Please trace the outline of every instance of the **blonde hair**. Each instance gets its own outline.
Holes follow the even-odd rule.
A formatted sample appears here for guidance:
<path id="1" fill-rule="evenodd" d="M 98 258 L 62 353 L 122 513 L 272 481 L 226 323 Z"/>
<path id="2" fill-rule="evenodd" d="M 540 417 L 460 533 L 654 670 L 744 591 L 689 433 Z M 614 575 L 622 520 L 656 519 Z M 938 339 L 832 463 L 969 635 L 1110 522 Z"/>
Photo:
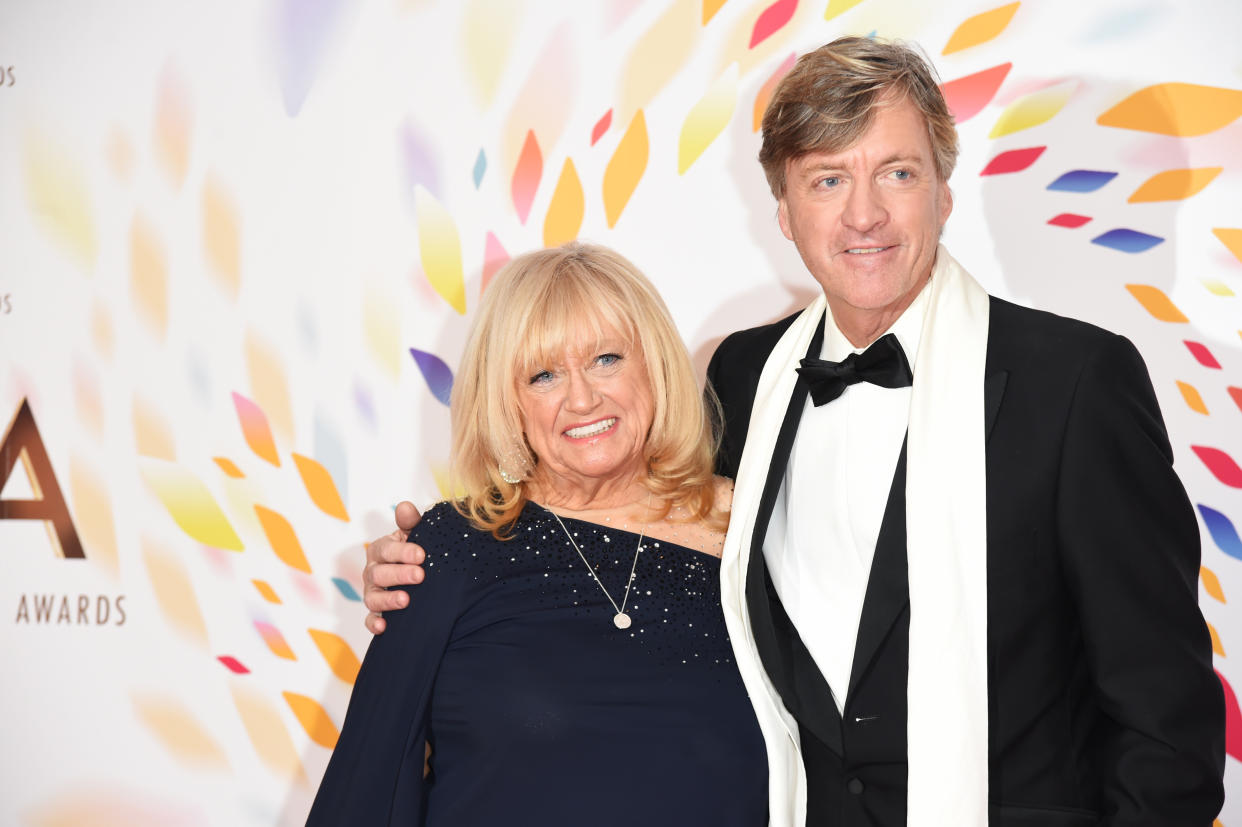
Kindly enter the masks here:
<path id="1" fill-rule="evenodd" d="M 845 150 L 860 140 L 872 123 L 876 107 L 892 100 L 891 95 L 914 102 L 926 124 L 938 176 L 946 183 L 955 167 L 958 151 L 958 138 L 954 122 L 929 62 L 913 48 L 902 43 L 862 37 L 843 37 L 800 57 L 793 68 L 778 83 L 762 119 L 762 146 L 758 156 L 773 195 L 779 200 L 784 197 L 786 163 L 814 151 L 833 153 Z"/>
<path id="2" fill-rule="evenodd" d="M 490 282 L 471 330 L 453 386 L 451 402 L 452 437 L 451 473 L 456 509 L 477 527 L 503 539 L 527 501 L 526 482 L 538 462 L 524 436 L 516 392 L 519 382 L 536 370 L 602 339 L 606 327 L 625 337 L 643 358 L 654 401 L 653 421 L 643 448 L 648 475 L 640 481 L 660 502 L 657 520 L 664 518 L 675 505 L 685 509 L 689 519 L 723 527 L 727 518 L 716 510 L 713 471 L 719 416 L 713 395 L 706 398 L 699 391 L 689 355 L 657 290 L 634 265 L 611 249 L 572 241 L 561 247 L 527 253 L 508 262 Z M 506 482 L 505 473 L 519 482 Z"/>

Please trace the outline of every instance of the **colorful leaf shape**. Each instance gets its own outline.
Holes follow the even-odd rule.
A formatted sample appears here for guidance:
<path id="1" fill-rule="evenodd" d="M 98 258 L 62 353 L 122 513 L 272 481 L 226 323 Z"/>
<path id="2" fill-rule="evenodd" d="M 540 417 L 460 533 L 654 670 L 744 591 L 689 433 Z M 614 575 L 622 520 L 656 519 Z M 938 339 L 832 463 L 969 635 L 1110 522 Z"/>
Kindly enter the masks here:
<path id="1" fill-rule="evenodd" d="M 566 158 L 552 196 L 543 226 L 543 242 L 545 247 L 555 247 L 577 238 L 583 220 L 585 203 L 583 188 L 571 158 Z"/>
<path id="2" fill-rule="evenodd" d="M 724 130 L 733 114 L 736 103 L 739 68 L 736 62 L 730 65 L 691 109 L 682 125 L 678 148 L 678 174 L 684 174 L 706 149 Z"/>
<path id="3" fill-rule="evenodd" d="M 533 130 L 528 130 L 515 167 L 511 183 L 511 196 L 517 216 L 522 224 L 526 223 L 542 175 L 543 165 L 542 153 Z"/>
<path id="4" fill-rule="evenodd" d="M 1194 452 L 1220 482 L 1225 485 L 1236 488 L 1242 488 L 1242 470 L 1231 456 L 1223 450 L 1207 446 L 1192 445 L 1191 447 Z"/>
<path id="5" fill-rule="evenodd" d="M 973 16 L 962 22 L 951 35 L 942 52 L 946 55 L 975 46 L 995 38 L 1008 26 L 1021 2 L 1013 2 Z"/>
<path id="6" fill-rule="evenodd" d="M 45 136 L 38 134 L 28 134 L 23 141 L 23 148 L 26 196 L 32 212 L 57 242 L 62 244 L 88 272 L 94 268 L 98 252 L 98 243 L 86 175 L 76 161 Z"/>
<path id="7" fill-rule="evenodd" d="M 1188 407 L 1195 412 L 1205 415 L 1209 415 L 1209 412 L 1198 390 L 1192 385 L 1177 380 L 1176 383 Z"/>
<path id="8" fill-rule="evenodd" d="M 1042 155 L 1046 148 L 1045 146 L 1034 147 L 1011 150 L 1000 153 L 991 160 L 980 174 L 984 176 L 998 174 L 1006 174 L 1020 172 L 1030 167 Z"/>
<path id="9" fill-rule="evenodd" d="M 768 78 L 761 87 L 756 96 L 753 109 L 752 131 L 758 132 L 762 125 L 762 119 L 776 86 L 783 77 L 792 69 L 796 62 L 796 53 L 791 52 Z"/>
<path id="10" fill-rule="evenodd" d="M 168 319 L 168 278 L 167 255 L 155 229 L 145 217 L 136 213 L 133 218 L 130 229 L 130 289 L 139 317 L 151 326 L 155 335 L 162 340 L 166 336 Z"/>
<path id="11" fill-rule="evenodd" d="M 1234 291 L 1230 287 L 1220 280 L 1205 278 L 1200 281 L 1208 291 L 1214 295 L 1222 297 L 1231 297 L 1235 295 Z"/>
<path id="12" fill-rule="evenodd" d="M 961 124 L 978 114 L 986 105 L 992 101 L 1011 69 L 1013 64 L 1008 62 L 941 84 L 941 91 L 956 123 Z"/>
<path id="13" fill-rule="evenodd" d="M 433 196 L 422 187 L 417 187 L 415 193 L 420 260 L 428 281 L 439 295 L 458 313 L 464 315 L 466 311 L 465 293 L 460 240 L 456 226 L 452 218 Z"/>
<path id="14" fill-rule="evenodd" d="M 1227 754 L 1237 760 L 1242 760 L 1242 712 L 1239 708 L 1238 700 L 1234 691 L 1228 682 L 1218 670 L 1216 674 L 1221 682 L 1225 698 L 1226 724 L 1226 732 L 1225 745 Z"/>
<path id="15" fill-rule="evenodd" d="M 1222 603 L 1228 603 L 1218 577 L 1212 570 L 1202 565 L 1200 571 L 1200 579 L 1203 584 L 1205 592 L 1214 599 Z"/>
<path id="16" fill-rule="evenodd" d="M 1092 243 L 1127 253 L 1138 253 L 1143 252 L 1163 242 L 1163 238 L 1126 228 L 1117 228 L 1108 231 L 1092 239 Z"/>
<path id="17" fill-rule="evenodd" d="M 172 464 L 156 460 L 144 460 L 141 466 L 141 473 L 146 483 L 154 492 L 182 531 L 196 541 L 212 547 L 242 552 L 244 546 L 209 491 L 196 477 Z"/>
<path id="18" fill-rule="evenodd" d="M 333 577 L 332 581 L 345 599 L 355 602 L 361 602 L 362 599 L 352 585 L 347 581 L 339 577 Z"/>
<path id="19" fill-rule="evenodd" d="M 1242 561 L 1242 539 L 1233 523 L 1222 513 L 1199 503 L 1198 508 L 1210 535 L 1217 546 L 1224 554 Z"/>
<path id="20" fill-rule="evenodd" d="M 361 665 L 357 656 L 345 641 L 339 636 L 331 632 L 314 629 L 308 629 L 309 634 L 333 673 L 341 680 L 353 685 Z"/>
<path id="21" fill-rule="evenodd" d="M 270 769 L 282 777 L 293 778 L 304 783 L 306 777 L 293 742 L 281 721 L 278 711 L 261 695 L 235 681 L 230 687 L 234 703 L 250 740 L 261 761 Z"/>
<path id="22" fill-rule="evenodd" d="M 1189 320 L 1163 291 L 1154 286 L 1138 284 L 1127 284 L 1126 288 L 1153 317 L 1160 321 L 1176 323 L 1185 323 Z"/>
<path id="23" fill-rule="evenodd" d="M 297 661 L 296 656 L 286 640 L 279 630 L 271 624 L 256 620 L 254 626 L 272 653 L 281 658 L 292 661 Z"/>
<path id="24" fill-rule="evenodd" d="M 324 513 L 345 522 L 350 522 L 348 514 L 330 474 L 320 463 L 308 457 L 293 452 L 292 456 L 307 492 L 316 506 Z"/>
<path id="25" fill-rule="evenodd" d="M 1064 173 L 1047 186 L 1048 190 L 1084 193 L 1091 192 L 1099 189 L 1115 178 L 1119 173 L 1108 171 L 1083 170 L 1079 169 Z"/>
<path id="26" fill-rule="evenodd" d="M 602 192 L 606 218 L 609 229 L 614 227 L 642 177 L 648 163 L 649 145 L 645 117 L 641 108 L 636 113 L 605 169 Z"/>
<path id="27" fill-rule="evenodd" d="M 275 466 L 280 467 L 280 462 L 276 449 L 273 436 L 267 419 L 261 408 L 251 400 L 233 391 L 232 397 L 246 443 L 255 455 Z"/>
<path id="28" fill-rule="evenodd" d="M 1225 657 L 1226 655 L 1217 630 L 1211 623 L 1206 623 L 1210 636 L 1213 653 L 1221 657 Z"/>
<path id="29" fill-rule="evenodd" d="M 190 96 L 179 72 L 169 65 L 162 70 L 159 80 L 155 110 L 153 142 L 157 159 L 175 189 L 179 189 L 185 178 L 189 163 L 192 117 Z"/>
<path id="30" fill-rule="evenodd" d="M 244 478 L 244 473 L 229 459 L 222 457 L 213 457 L 213 460 L 222 471 L 229 477 L 237 479 Z"/>
<path id="31" fill-rule="evenodd" d="M 1181 137 L 1199 136 L 1215 131 L 1231 123 L 1242 115 L 1242 91 L 1184 83 L 1162 83 L 1139 90 L 1099 116 L 1096 121 L 1099 125 Z"/>
<path id="32" fill-rule="evenodd" d="M 204 183 L 202 198 L 202 230 L 204 251 L 209 269 L 232 300 L 236 301 L 240 292 L 241 272 L 241 234 L 236 205 L 215 174 L 209 174 Z"/>
<path id="33" fill-rule="evenodd" d="M 368 352 L 394 382 L 399 378 L 401 360 L 401 320 L 399 303 L 393 301 L 388 287 L 369 284 L 363 290 L 363 329 Z"/>
<path id="34" fill-rule="evenodd" d="M 1129 203 L 1138 203 L 1182 200 L 1201 192 L 1222 170 L 1221 166 L 1208 168 L 1167 170 L 1152 176 L 1127 198 Z"/>
<path id="35" fill-rule="evenodd" d="M 228 761 L 223 750 L 189 710 L 176 698 L 150 695 L 132 695 L 131 700 L 137 717 L 173 756 L 185 764 L 197 767 L 223 769 L 228 767 Z"/>
<path id="36" fill-rule="evenodd" d="M 712 19 L 719 10 L 725 4 L 726 0 L 702 0 L 702 22 L 704 26 Z"/>
<path id="37" fill-rule="evenodd" d="M 401 157 L 408 192 L 415 193 L 420 186 L 438 198 L 441 192 L 439 178 L 440 163 L 435 157 L 430 142 L 426 139 L 413 121 L 407 119 L 402 125 L 400 132 Z"/>
<path id="38" fill-rule="evenodd" d="M 451 369 L 438 357 L 428 352 L 410 348 L 410 352 L 417 364 L 429 389 L 435 398 L 446 406 L 450 405 L 453 376 Z"/>
<path id="39" fill-rule="evenodd" d="M 590 145 L 594 146 L 597 142 L 607 131 L 611 124 L 613 112 L 611 108 L 596 122 L 592 130 L 590 140 Z"/>
<path id="40" fill-rule="evenodd" d="M 281 515 L 276 512 L 255 504 L 254 510 L 271 547 L 278 558 L 287 565 L 305 573 L 311 573 L 311 567 L 291 524 Z"/>
<path id="41" fill-rule="evenodd" d="M 1084 225 L 1092 220 L 1090 217 L 1072 213 L 1061 213 L 1048 220 L 1047 224 L 1074 229 Z"/>
<path id="42" fill-rule="evenodd" d="M 272 587 L 265 581 L 254 578 L 251 582 L 262 597 L 268 602 L 274 604 L 281 604 L 282 602 Z"/>
<path id="43" fill-rule="evenodd" d="M 182 562 L 174 555 L 158 550 L 145 537 L 142 542 L 142 557 L 157 604 L 170 625 L 189 637 L 202 647 L 206 647 L 208 643 L 207 629 L 191 579 Z"/>
<path id="44" fill-rule="evenodd" d="M 1236 228 L 1213 228 L 1212 232 L 1224 246 L 1242 263 L 1242 229 Z"/>
<path id="45" fill-rule="evenodd" d="M 1242 410 L 1242 388 L 1231 386 L 1227 387 L 1227 391 L 1238 407 L 1241 412 Z"/>
<path id="46" fill-rule="evenodd" d="M 171 462 L 176 460 L 175 446 L 172 433 L 162 417 L 151 403 L 140 396 L 135 396 L 132 409 L 135 449 L 140 456 L 165 460 Z"/>
<path id="47" fill-rule="evenodd" d="M 266 414 L 275 432 L 290 440 L 295 436 L 291 398 L 281 359 L 276 351 L 258 334 L 251 330 L 246 334 L 245 351 L 247 370 L 250 386 L 255 401 Z"/>
<path id="48" fill-rule="evenodd" d="M 829 0 L 824 16 L 824 20 L 830 20 L 858 5 L 863 0 Z"/>
<path id="49" fill-rule="evenodd" d="M 476 191 L 480 186 L 487 167 L 487 162 L 484 150 L 480 147 L 472 172 L 472 178 Z"/>
<path id="50" fill-rule="evenodd" d="M 282 100 L 286 114 L 292 118 L 298 115 L 311 89 L 328 48 L 333 41 L 333 32 L 342 18 L 342 13 L 350 5 L 344 0 L 318 0 L 310 4 L 295 0 L 278 0 L 275 11 L 277 41 L 275 55 L 278 68 Z"/>
<path id="51" fill-rule="evenodd" d="M 109 488 L 77 454 L 71 458 L 69 487 L 75 522 L 86 553 L 94 566 L 98 565 L 116 575 L 119 567 L 117 542 L 109 492 Z"/>
<path id="52" fill-rule="evenodd" d="M 481 277 L 481 292 L 485 291 L 491 279 L 500 268 L 511 259 L 496 235 L 489 231 L 486 236 L 485 243 L 484 260 Z"/>
<path id="53" fill-rule="evenodd" d="M 752 31 L 748 46 L 751 50 L 768 38 L 791 20 L 797 8 L 797 0 L 775 0 L 758 17 Z"/>
<path id="54" fill-rule="evenodd" d="M 1188 340 L 1184 340 L 1184 342 L 1194 358 L 1203 366 L 1214 369 L 1221 369 L 1220 363 L 1206 346 L 1201 343 Z"/>
<path id="55" fill-rule="evenodd" d="M 515 39 L 514 32 L 518 31 L 522 9 L 520 4 L 487 0 L 472 0 L 466 7 L 462 22 L 466 75 L 480 103 L 486 106 L 492 102 Z"/>
<path id="56" fill-rule="evenodd" d="M 1051 87 L 1023 96 L 1009 105 L 1001 114 L 989 134 L 989 138 L 997 138 L 1039 125 L 1052 119 L 1066 104 L 1078 88 L 1078 81 L 1067 81 Z"/>
<path id="57" fill-rule="evenodd" d="M 328 749 L 333 749 L 339 737 L 339 731 L 326 712 L 318 702 L 307 696 L 286 691 L 282 694 L 297 719 L 312 741 Z"/>
<path id="58" fill-rule="evenodd" d="M 236 658 L 228 655 L 221 655 L 216 657 L 222 664 L 232 672 L 236 674 L 249 674 L 250 670 Z"/>

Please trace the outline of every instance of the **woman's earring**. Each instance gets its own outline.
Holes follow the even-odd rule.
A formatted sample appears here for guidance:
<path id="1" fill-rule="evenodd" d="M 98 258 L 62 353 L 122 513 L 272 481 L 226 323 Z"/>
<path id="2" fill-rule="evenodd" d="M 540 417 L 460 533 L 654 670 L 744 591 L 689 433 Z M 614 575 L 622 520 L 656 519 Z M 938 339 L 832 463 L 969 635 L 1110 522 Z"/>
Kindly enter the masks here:
<path id="1" fill-rule="evenodd" d="M 525 451 L 515 445 L 504 451 L 497 464 L 499 474 L 502 480 L 511 485 L 515 485 L 523 481 L 529 466 L 529 461 Z M 518 469 L 516 474 L 514 469 Z"/>
<path id="2" fill-rule="evenodd" d="M 504 482 L 511 484 L 517 484 L 521 482 L 521 478 L 514 476 L 502 465 L 498 465 L 499 475 Z"/>

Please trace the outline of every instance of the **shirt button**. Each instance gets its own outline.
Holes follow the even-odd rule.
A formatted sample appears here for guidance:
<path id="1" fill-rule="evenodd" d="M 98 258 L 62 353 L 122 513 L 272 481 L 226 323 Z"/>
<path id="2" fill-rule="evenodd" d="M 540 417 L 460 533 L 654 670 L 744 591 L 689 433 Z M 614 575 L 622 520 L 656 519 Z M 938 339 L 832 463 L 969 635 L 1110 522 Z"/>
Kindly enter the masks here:
<path id="1" fill-rule="evenodd" d="M 856 795 L 860 795 L 864 790 L 864 784 L 859 778 L 851 778 L 847 783 L 847 788 L 850 793 Z"/>

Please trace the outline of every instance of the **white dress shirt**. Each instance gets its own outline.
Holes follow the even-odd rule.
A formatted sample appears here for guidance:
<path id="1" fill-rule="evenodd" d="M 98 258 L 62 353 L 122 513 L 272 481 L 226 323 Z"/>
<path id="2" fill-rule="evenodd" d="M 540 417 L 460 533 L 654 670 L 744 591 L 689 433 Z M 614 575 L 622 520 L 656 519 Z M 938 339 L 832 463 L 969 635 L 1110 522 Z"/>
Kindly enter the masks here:
<path id="1" fill-rule="evenodd" d="M 838 399 L 816 408 L 808 396 L 764 544 L 765 559 L 779 599 L 830 687 L 838 710 L 842 712 L 848 690 L 857 634 L 874 552 L 908 422 L 911 387 L 892 389 L 861 382 L 848 387 Z M 914 370 L 929 292 L 924 288 L 891 328 Z M 828 315 L 820 358 L 838 362 L 866 348 L 854 348 Z"/>

